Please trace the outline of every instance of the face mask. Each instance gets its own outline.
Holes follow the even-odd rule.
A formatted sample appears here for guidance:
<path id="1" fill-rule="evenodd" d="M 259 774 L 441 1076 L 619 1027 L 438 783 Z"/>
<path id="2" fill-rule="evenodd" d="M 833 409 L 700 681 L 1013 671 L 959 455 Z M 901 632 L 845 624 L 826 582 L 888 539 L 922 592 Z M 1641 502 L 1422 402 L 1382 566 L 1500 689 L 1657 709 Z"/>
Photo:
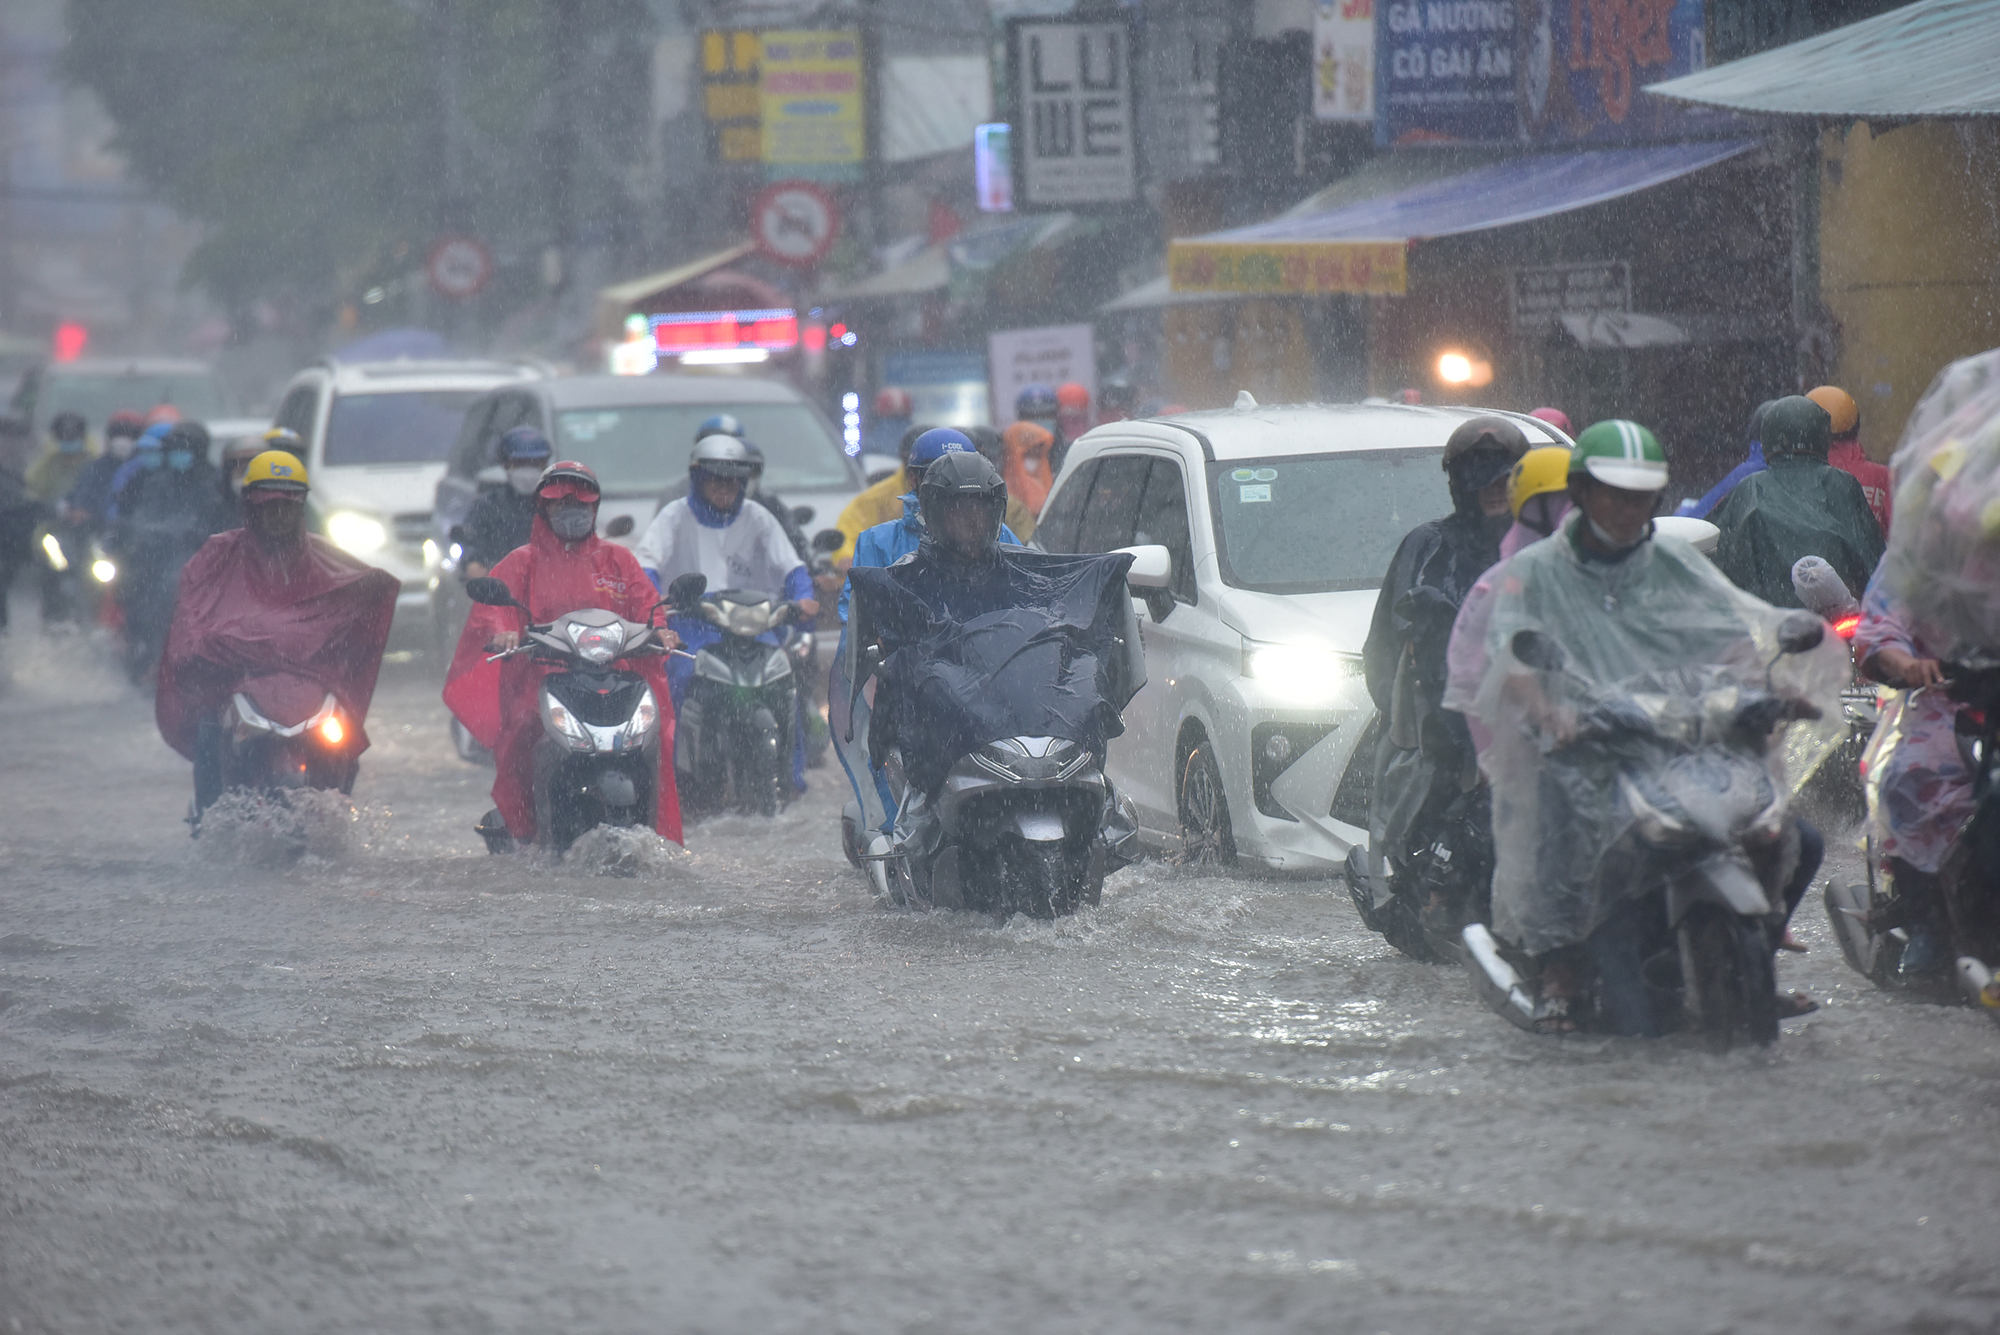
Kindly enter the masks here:
<path id="1" fill-rule="evenodd" d="M 1622 554 L 1635 549 L 1650 534 L 1651 528 L 1650 522 L 1642 529 L 1638 539 L 1628 544 L 1620 545 L 1617 540 L 1593 519 L 1586 514 L 1585 519 L 1591 533 L 1601 545 L 1613 554 Z"/>
<path id="2" fill-rule="evenodd" d="M 179 450 L 166 451 L 166 462 L 174 471 L 183 472 L 191 469 L 195 457 L 191 451 Z"/>
<path id="3" fill-rule="evenodd" d="M 57 445 L 60 452 L 66 454 L 73 454 L 80 453 L 84 447 L 84 442 L 82 438 L 58 439 Z"/>
<path id="4" fill-rule="evenodd" d="M 521 466 L 507 469 L 506 473 L 508 485 L 518 494 L 522 496 L 532 495 L 540 479 L 542 470 L 533 466 Z"/>
<path id="5" fill-rule="evenodd" d="M 139 452 L 138 457 L 143 468 L 149 470 L 158 469 L 164 462 L 161 451 L 155 449 L 150 449 Z"/>
<path id="6" fill-rule="evenodd" d="M 571 502 L 550 507 L 546 513 L 547 520 L 552 531 L 565 542 L 577 541 L 589 535 L 594 528 L 594 506 Z"/>
<path id="7" fill-rule="evenodd" d="M 136 448 L 136 441 L 133 437 L 115 436 L 108 441 L 108 447 L 112 457 L 121 461 L 131 458 Z"/>

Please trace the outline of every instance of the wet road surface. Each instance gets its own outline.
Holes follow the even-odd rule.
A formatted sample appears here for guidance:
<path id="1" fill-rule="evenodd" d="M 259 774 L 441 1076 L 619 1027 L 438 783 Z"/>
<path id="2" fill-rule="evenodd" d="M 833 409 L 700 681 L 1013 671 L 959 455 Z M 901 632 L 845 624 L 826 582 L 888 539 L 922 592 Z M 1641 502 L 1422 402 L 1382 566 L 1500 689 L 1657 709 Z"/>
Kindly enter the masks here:
<path id="1" fill-rule="evenodd" d="M 420 663 L 386 669 L 351 819 L 314 823 L 312 854 L 288 866 L 251 825 L 193 847 L 184 833 L 188 768 L 157 739 L 149 705 L 76 648 L 16 633 L 0 684 L 0 855 L 0 1332 L 637 1331 L 2000 1332 L 2000 1031 L 1979 1015 L 1878 995 L 1841 965 L 1814 892 L 1797 923 L 1813 952 L 1780 970 L 1827 1002 L 1770 1052 L 1709 1056 L 1680 1041 L 1536 1040 L 1475 1004 L 1462 977 L 1396 956 L 1326 883 L 1195 877 L 1149 863 L 1114 877 L 1102 908 L 1057 925 L 881 912 L 838 853 L 836 769 L 776 823 L 726 818 L 693 829 L 688 852 L 613 840 L 567 865 L 485 857 L 472 833 L 490 778 L 450 751 L 432 673 Z"/>

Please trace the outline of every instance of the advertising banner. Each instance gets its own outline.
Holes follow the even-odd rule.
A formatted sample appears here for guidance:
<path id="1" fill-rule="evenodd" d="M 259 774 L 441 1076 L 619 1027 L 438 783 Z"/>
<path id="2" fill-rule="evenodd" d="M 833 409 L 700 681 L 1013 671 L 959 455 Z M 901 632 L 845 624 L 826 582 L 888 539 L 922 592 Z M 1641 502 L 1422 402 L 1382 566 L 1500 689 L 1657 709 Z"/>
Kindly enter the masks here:
<path id="1" fill-rule="evenodd" d="M 1374 95 L 1375 0 L 1322 0 L 1318 7 L 1314 29 L 1314 115 L 1319 121 L 1372 123 L 1376 114 Z"/>
<path id="2" fill-rule="evenodd" d="M 703 33 L 701 41 L 704 114 L 710 126 L 710 157 L 721 162 L 755 162 L 761 159 L 762 147 L 758 33 L 748 30 L 712 30 Z"/>
<path id="3" fill-rule="evenodd" d="M 1621 261 L 1595 261 L 1519 268 L 1512 271 L 1510 305 L 1513 328 L 1526 332 L 1547 331 L 1562 315 L 1597 315 L 1630 311 L 1630 265 Z"/>
<path id="4" fill-rule="evenodd" d="M 1016 20 L 1009 20 L 1009 86 L 1012 103 L 1010 122 L 1019 129 L 1010 143 L 1016 177 L 1014 203 L 1017 209 L 1059 209 L 1126 202 L 1136 198 L 1138 185 L 1131 31 L 1125 21 Z"/>
<path id="5" fill-rule="evenodd" d="M 1176 240 L 1170 244 L 1168 264 L 1171 287 L 1175 292 L 1217 292 L 1278 295 L 1314 295 L 1340 293 L 1403 295 L 1406 290 L 1406 246 L 1404 242 L 1213 242 Z"/>
<path id="6" fill-rule="evenodd" d="M 1517 138 L 1515 60 L 1518 0 L 1382 0 L 1377 6 L 1376 75 L 1378 144 L 1512 141 Z"/>
<path id="7" fill-rule="evenodd" d="M 989 359 L 992 382 L 992 409 L 995 422 L 1008 423 L 1015 419 L 1014 407 L 1022 390 L 1034 384 L 1052 389 L 1066 382 L 1079 382 L 1091 391 L 1092 402 L 1096 401 L 1093 327 L 1089 323 L 996 332 L 989 337 Z"/>
<path id="8" fill-rule="evenodd" d="M 759 91 L 762 133 L 762 159 L 766 164 L 791 168 L 851 167 L 856 175 L 866 155 L 860 35 L 852 30 L 802 30 L 762 32 Z"/>

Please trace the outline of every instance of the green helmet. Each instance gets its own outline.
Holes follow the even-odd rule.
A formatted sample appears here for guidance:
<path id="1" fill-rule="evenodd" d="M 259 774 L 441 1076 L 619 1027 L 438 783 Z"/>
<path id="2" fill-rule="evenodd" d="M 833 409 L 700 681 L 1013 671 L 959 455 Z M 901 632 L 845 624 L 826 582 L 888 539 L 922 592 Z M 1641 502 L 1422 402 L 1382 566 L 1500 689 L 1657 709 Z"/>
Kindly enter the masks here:
<path id="1" fill-rule="evenodd" d="M 1667 486 L 1668 469 L 1664 451 L 1652 431 L 1630 420 L 1612 419 L 1593 424 L 1577 437 L 1568 470 L 1572 480 L 1580 471 L 1607 485 L 1624 490 L 1656 492 Z"/>

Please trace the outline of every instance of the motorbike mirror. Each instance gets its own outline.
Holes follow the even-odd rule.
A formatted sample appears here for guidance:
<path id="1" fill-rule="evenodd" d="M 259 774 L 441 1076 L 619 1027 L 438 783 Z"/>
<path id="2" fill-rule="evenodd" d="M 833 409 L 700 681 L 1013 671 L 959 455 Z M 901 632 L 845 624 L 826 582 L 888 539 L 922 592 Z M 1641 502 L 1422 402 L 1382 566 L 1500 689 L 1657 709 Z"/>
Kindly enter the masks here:
<path id="1" fill-rule="evenodd" d="M 795 525 L 802 529 L 816 517 L 816 508 L 809 505 L 801 505 L 792 508 L 791 515 Z"/>
<path id="2" fill-rule="evenodd" d="M 1816 648 L 1824 638 L 1826 624 L 1819 616 L 1804 612 L 1789 614 L 1780 622 L 1777 633 L 1777 641 L 1780 651 L 1787 655 L 1801 654 Z"/>
<path id="3" fill-rule="evenodd" d="M 627 514 L 614 517 L 607 524 L 604 530 L 604 536 L 611 538 L 621 538 L 630 534 L 636 526 L 634 516 Z"/>
<path id="4" fill-rule="evenodd" d="M 474 602 L 482 605 L 501 607 L 520 607 L 505 583 L 489 575 L 466 580 L 465 587 L 466 596 Z"/>
<path id="5" fill-rule="evenodd" d="M 684 611 L 692 608 L 699 603 L 706 591 L 707 583 L 706 576 L 700 572 L 689 572 L 675 578 L 668 587 L 666 600 L 669 606 L 678 611 Z"/>
<path id="6" fill-rule="evenodd" d="M 819 531 L 811 539 L 811 548 L 815 553 L 827 554 L 838 550 L 845 544 L 845 536 L 838 528 L 827 528 Z"/>
<path id="7" fill-rule="evenodd" d="M 1511 643 L 1513 656 L 1524 665 L 1540 671 L 1561 671 L 1566 663 L 1566 655 L 1558 643 L 1537 631 L 1526 629 L 1514 633 Z"/>

